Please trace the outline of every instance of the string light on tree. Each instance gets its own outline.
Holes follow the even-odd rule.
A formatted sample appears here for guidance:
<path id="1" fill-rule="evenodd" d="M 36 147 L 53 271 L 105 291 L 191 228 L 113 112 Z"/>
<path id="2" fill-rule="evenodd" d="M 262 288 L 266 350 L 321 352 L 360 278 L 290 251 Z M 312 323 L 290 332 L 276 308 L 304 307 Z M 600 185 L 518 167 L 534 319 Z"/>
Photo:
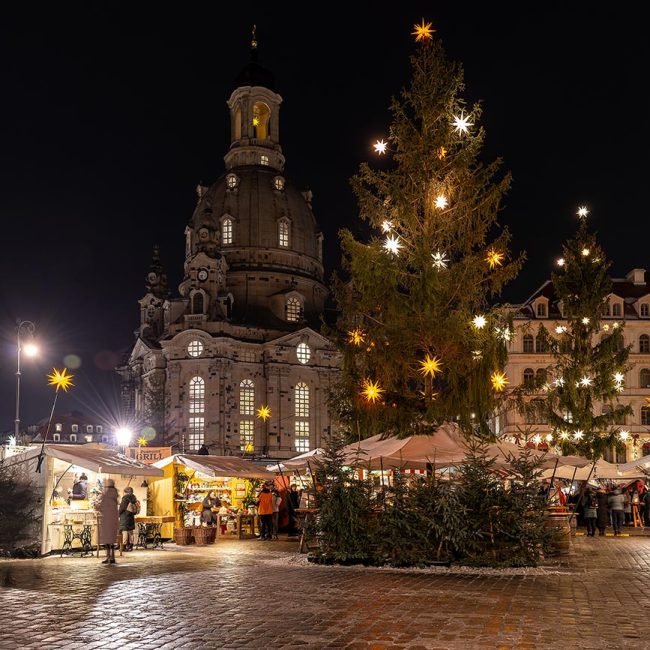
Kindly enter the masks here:
<path id="1" fill-rule="evenodd" d="M 505 257 L 504 253 L 499 252 L 494 249 L 490 249 L 487 254 L 486 259 L 490 269 L 493 269 L 499 266 L 501 266 Z"/>
<path id="2" fill-rule="evenodd" d="M 436 208 L 440 209 L 444 209 L 446 208 L 448 204 L 448 199 L 442 194 L 435 198 L 435 204 Z"/>
<path id="3" fill-rule="evenodd" d="M 592 385 L 593 381 L 590 377 L 586 376 L 584 376 L 580 379 L 579 383 L 581 387 L 588 387 Z"/>
<path id="4" fill-rule="evenodd" d="M 461 111 L 461 115 L 453 117 L 452 125 L 457 133 L 462 134 L 467 134 L 469 130 L 469 127 L 473 126 L 473 122 L 469 122 L 471 115 L 464 116 L 464 111 Z"/>
<path id="5" fill-rule="evenodd" d="M 581 250 L 581 252 L 582 256 L 586 257 L 590 254 L 590 250 L 586 247 Z"/>
<path id="6" fill-rule="evenodd" d="M 399 251 L 402 246 L 397 236 L 391 235 L 387 237 L 385 242 L 383 246 L 387 251 L 395 255 L 399 255 Z"/>
<path id="7" fill-rule="evenodd" d="M 421 365 L 420 372 L 426 376 L 430 375 L 433 379 L 437 373 L 441 371 L 441 360 L 437 357 L 431 357 L 428 353 L 424 360 L 420 362 Z"/>
<path id="8" fill-rule="evenodd" d="M 439 270 L 443 270 L 447 268 L 447 265 L 450 260 L 446 256 L 445 252 L 438 251 L 431 254 L 433 261 L 433 267 Z"/>
<path id="9" fill-rule="evenodd" d="M 559 334 L 562 334 L 567 332 L 567 327 L 565 326 L 558 326 L 555 328 L 555 332 Z"/>
<path id="10" fill-rule="evenodd" d="M 473 318 L 472 322 L 473 326 L 477 329 L 482 329 L 486 326 L 487 322 L 487 318 L 483 315 L 478 315 Z"/>
<path id="11" fill-rule="evenodd" d="M 443 146 L 439 148 L 438 153 L 438 158 L 439 160 L 443 160 L 446 156 L 448 152 L 448 150 Z"/>
<path id="12" fill-rule="evenodd" d="M 387 143 L 383 140 L 378 140 L 374 143 L 373 147 L 375 152 L 380 155 L 384 155 L 386 153 L 387 149 Z"/>
<path id="13" fill-rule="evenodd" d="M 436 31 L 432 27 L 432 22 L 425 23 L 424 17 L 420 25 L 416 24 L 413 25 L 414 31 L 412 35 L 416 37 L 415 40 L 417 42 L 424 42 L 428 40 L 432 40 L 432 34 Z"/>
<path id="14" fill-rule="evenodd" d="M 574 432 L 573 437 L 577 440 L 579 440 L 583 438 L 584 437 L 584 433 L 582 430 L 578 430 Z"/>
<path id="15" fill-rule="evenodd" d="M 354 345 L 358 346 L 362 345 L 365 341 L 365 332 L 359 328 L 355 328 L 355 329 L 348 331 L 348 342 Z"/>
<path id="16" fill-rule="evenodd" d="M 558 266 L 563 267 L 565 264 L 565 259 L 563 258 L 559 258 L 556 262 Z"/>
<path id="17" fill-rule="evenodd" d="M 582 219 L 586 218 L 588 216 L 589 212 L 588 208 L 585 206 L 580 206 L 577 211 L 577 215 Z"/>
<path id="18" fill-rule="evenodd" d="M 624 382 L 625 377 L 623 373 L 617 372 L 613 374 L 613 377 L 615 382 L 619 384 Z"/>
<path id="19" fill-rule="evenodd" d="M 493 389 L 499 392 L 503 391 L 509 382 L 506 376 L 505 372 L 494 371 L 492 374 L 490 379 Z"/>
<path id="20" fill-rule="evenodd" d="M 584 317 L 581 319 L 581 323 L 584 325 L 588 325 L 590 321 L 590 318 L 588 317 Z"/>
<path id="21" fill-rule="evenodd" d="M 626 441 L 630 436 L 630 435 L 629 431 L 625 430 L 621 430 L 619 433 L 619 437 L 621 441 Z"/>
<path id="22" fill-rule="evenodd" d="M 392 222 L 388 220 L 384 220 L 381 225 L 382 230 L 385 234 L 386 233 L 390 232 L 393 227 L 393 226 Z"/>
<path id="23" fill-rule="evenodd" d="M 369 379 L 365 379 L 362 384 L 362 388 L 361 395 L 366 401 L 373 404 L 379 400 L 381 396 L 385 391 L 380 386 L 378 382 L 374 382 Z"/>
<path id="24" fill-rule="evenodd" d="M 496 327 L 495 332 L 496 336 L 506 342 L 510 342 L 514 333 L 507 327 L 502 328 Z"/>

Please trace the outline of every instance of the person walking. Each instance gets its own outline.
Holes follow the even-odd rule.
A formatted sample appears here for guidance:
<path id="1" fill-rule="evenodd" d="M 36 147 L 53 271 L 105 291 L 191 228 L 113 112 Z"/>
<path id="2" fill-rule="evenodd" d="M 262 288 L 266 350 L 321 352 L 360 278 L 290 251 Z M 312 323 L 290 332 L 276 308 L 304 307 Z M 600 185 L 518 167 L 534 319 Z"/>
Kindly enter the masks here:
<path id="1" fill-rule="evenodd" d="M 118 494 L 113 479 L 107 477 L 99 504 L 99 536 L 98 543 L 106 547 L 106 559 L 101 563 L 106 564 L 115 564 L 114 546 L 117 540 L 118 528 Z"/>
<path id="2" fill-rule="evenodd" d="M 261 491 L 258 496 L 257 507 L 258 505 L 258 513 L 260 517 L 260 539 L 266 541 L 272 539 L 273 516 L 273 495 L 268 483 L 264 483 Z"/>
<path id="3" fill-rule="evenodd" d="M 279 518 L 279 514 L 282 498 L 276 487 L 272 488 L 272 493 L 273 497 L 272 502 L 273 511 L 272 518 L 272 529 L 273 539 L 278 540 Z"/>
<path id="4" fill-rule="evenodd" d="M 122 534 L 123 548 L 126 551 L 132 551 L 134 543 L 135 515 L 139 513 L 138 501 L 136 498 L 132 487 L 126 487 L 118 510 L 119 518 L 119 529 Z"/>
<path id="5" fill-rule="evenodd" d="M 625 519 L 625 497 L 621 492 L 621 488 L 616 488 L 608 498 L 608 505 L 612 514 L 612 525 L 614 529 L 614 535 L 617 536 L 621 534 L 621 528 Z"/>
<path id="6" fill-rule="evenodd" d="M 632 487 L 630 486 L 623 492 L 624 502 L 624 520 L 625 525 L 630 525 L 632 522 Z"/>
<path id="7" fill-rule="evenodd" d="M 604 536 L 606 528 L 609 524 L 608 495 L 606 491 L 603 487 L 599 487 L 596 494 L 597 506 L 597 525 L 599 532 L 599 536 Z"/>
<path id="8" fill-rule="evenodd" d="M 295 484 L 291 484 L 289 492 L 287 496 L 287 505 L 289 517 L 288 537 L 296 537 L 298 533 L 296 526 L 297 516 L 296 510 L 300 507 L 300 495 Z"/>
<path id="9" fill-rule="evenodd" d="M 595 493 L 590 488 L 583 498 L 582 502 L 582 506 L 587 529 L 587 536 L 595 536 L 597 518 L 598 500 Z"/>

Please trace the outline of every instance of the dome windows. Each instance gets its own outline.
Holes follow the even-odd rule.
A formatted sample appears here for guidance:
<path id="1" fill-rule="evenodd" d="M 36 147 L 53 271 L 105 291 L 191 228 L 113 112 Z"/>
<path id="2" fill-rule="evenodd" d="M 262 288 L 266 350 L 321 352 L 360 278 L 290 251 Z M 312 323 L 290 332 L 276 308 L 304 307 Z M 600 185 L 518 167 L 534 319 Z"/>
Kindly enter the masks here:
<path id="1" fill-rule="evenodd" d="M 221 236 L 223 245 L 231 245 L 233 242 L 233 222 L 232 218 L 228 217 L 224 217 L 221 223 Z"/>
<path id="2" fill-rule="evenodd" d="M 226 177 L 226 183 L 227 187 L 229 190 L 233 190 L 237 188 L 239 184 L 240 180 L 238 176 L 235 174 L 230 173 Z"/>
<path id="3" fill-rule="evenodd" d="M 288 248 L 290 243 L 290 224 L 288 219 L 283 218 L 278 221 L 278 246 L 282 248 Z"/>
<path id="4" fill-rule="evenodd" d="M 308 363 L 311 357 L 311 351 L 309 347 L 306 343 L 302 342 L 298 344 L 296 349 L 296 353 L 298 361 L 303 365 Z"/>
<path id="5" fill-rule="evenodd" d="M 266 155 L 261 155 L 260 158 L 260 164 L 266 166 L 270 165 L 269 164 L 269 157 Z"/>
<path id="6" fill-rule="evenodd" d="M 276 176 L 273 180 L 273 185 L 274 189 L 279 191 L 283 191 L 285 187 L 285 179 L 281 176 Z"/>
<path id="7" fill-rule="evenodd" d="M 201 356 L 204 350 L 204 344 L 199 340 L 192 340 L 187 347 L 187 351 L 188 355 L 195 358 Z"/>
<path id="8" fill-rule="evenodd" d="M 290 322 L 297 322 L 301 319 L 302 315 L 302 305 L 299 299 L 295 297 L 289 297 L 286 303 L 286 320 Z"/>

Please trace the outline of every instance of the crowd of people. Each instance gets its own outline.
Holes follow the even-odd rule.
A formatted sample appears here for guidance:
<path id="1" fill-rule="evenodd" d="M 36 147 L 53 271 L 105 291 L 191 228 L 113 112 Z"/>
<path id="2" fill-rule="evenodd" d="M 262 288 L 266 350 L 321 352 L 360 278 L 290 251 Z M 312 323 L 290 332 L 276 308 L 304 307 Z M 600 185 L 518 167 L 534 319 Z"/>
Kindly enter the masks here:
<path id="1" fill-rule="evenodd" d="M 280 511 L 283 501 L 281 494 L 274 482 L 270 480 L 263 483 L 257 495 L 257 510 L 260 520 L 260 532 L 259 539 L 267 541 L 278 538 Z M 301 495 L 296 485 L 292 484 L 286 494 L 286 507 L 289 521 L 288 528 L 288 537 L 296 536 L 298 532 L 296 526 L 297 516 Z"/>

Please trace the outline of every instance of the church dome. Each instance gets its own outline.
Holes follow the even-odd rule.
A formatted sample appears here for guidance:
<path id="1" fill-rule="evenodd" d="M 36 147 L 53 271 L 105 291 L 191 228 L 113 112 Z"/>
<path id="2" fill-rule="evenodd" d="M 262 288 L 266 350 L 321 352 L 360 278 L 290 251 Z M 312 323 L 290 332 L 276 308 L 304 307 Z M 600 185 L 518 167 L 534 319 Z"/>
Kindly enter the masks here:
<path id="1" fill-rule="evenodd" d="M 261 65 L 255 59 L 251 59 L 242 69 L 237 76 L 235 82 L 235 88 L 243 86 L 261 86 L 271 90 L 275 90 L 275 82 L 273 73 L 269 70 Z"/>

